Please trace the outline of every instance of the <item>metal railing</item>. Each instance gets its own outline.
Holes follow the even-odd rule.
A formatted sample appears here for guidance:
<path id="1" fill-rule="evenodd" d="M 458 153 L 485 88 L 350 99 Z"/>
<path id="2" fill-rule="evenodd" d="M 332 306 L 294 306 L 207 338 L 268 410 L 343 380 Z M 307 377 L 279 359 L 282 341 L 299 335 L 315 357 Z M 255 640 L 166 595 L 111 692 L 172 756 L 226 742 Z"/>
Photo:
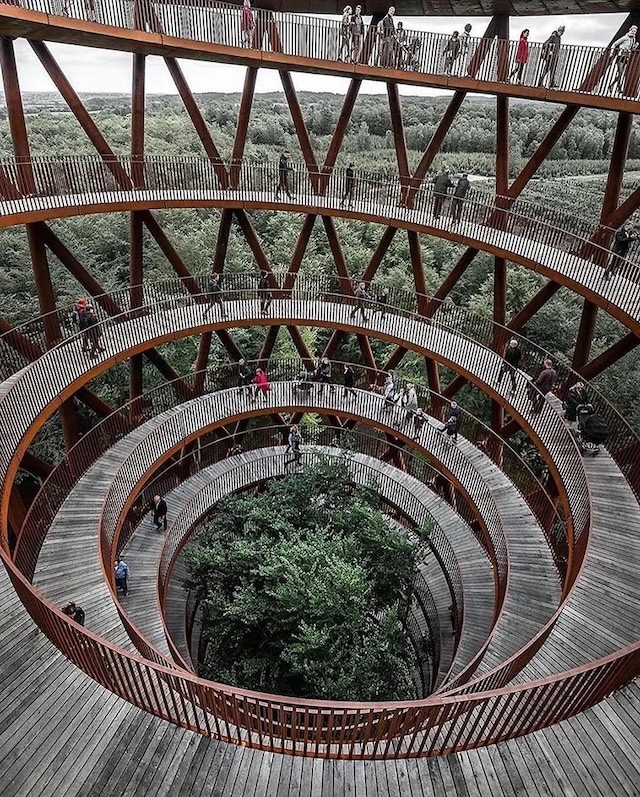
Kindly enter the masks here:
<path id="1" fill-rule="evenodd" d="M 354 39 L 351 33 L 343 34 L 340 20 L 253 8 L 253 29 L 242 33 L 242 7 L 210 0 L 184 0 L 177 2 L 146 0 L 13 0 L 10 5 L 42 13 L 218 46 L 221 54 L 230 55 L 221 48 L 242 49 L 248 54 L 269 52 L 297 58 L 299 67 L 308 59 L 315 69 L 335 70 L 338 63 L 356 64 L 373 78 L 390 76 L 410 82 L 412 74 L 429 75 L 436 78 L 434 85 L 448 84 L 455 86 L 469 78 L 477 82 L 506 83 L 513 81 L 514 86 L 542 87 L 549 100 L 559 91 L 616 98 L 636 98 L 640 79 L 640 55 L 636 52 L 614 52 L 609 48 L 568 45 L 548 48 L 543 42 L 528 41 L 526 60 L 519 71 L 516 57 L 519 42 L 514 40 L 462 37 L 455 58 L 447 55 L 450 35 L 397 28 L 394 37 L 383 39 L 381 27 L 363 23 L 362 37 Z M 346 66 L 343 71 L 348 75 L 355 68 Z"/>
<path id="2" fill-rule="evenodd" d="M 13 159 L 0 160 L 0 169 L 18 189 L 12 198 L 9 189 L 0 187 L 0 213 L 16 224 L 28 212 L 54 216 L 73 206 L 106 211 L 133 204 L 164 207 L 187 202 L 194 204 L 251 204 L 257 207 L 314 208 L 314 212 L 332 214 L 351 211 L 376 221 L 419 228 L 495 252 L 503 252 L 514 261 L 568 279 L 579 289 L 595 291 L 635 323 L 640 295 L 640 266 L 633 260 L 613 255 L 609 248 L 615 231 L 554 208 L 493 194 L 489 190 L 471 189 L 464 199 L 436 193 L 434 184 L 380 173 L 359 171 L 352 183 L 342 168 L 326 174 L 296 163 L 286 175 L 286 188 L 279 189 L 280 179 L 277 165 L 242 163 L 229 166 L 206 159 L 165 156 L 107 159 L 80 156 L 64 158 L 32 158 L 21 163 Z"/>

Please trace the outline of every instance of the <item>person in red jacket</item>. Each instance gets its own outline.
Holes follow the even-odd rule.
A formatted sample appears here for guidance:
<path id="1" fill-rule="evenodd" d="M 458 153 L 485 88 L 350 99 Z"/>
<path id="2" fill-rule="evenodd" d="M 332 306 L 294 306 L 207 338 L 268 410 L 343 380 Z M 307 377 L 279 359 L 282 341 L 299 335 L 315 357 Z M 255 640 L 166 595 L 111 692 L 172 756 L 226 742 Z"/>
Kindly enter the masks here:
<path id="1" fill-rule="evenodd" d="M 252 381 L 253 385 L 253 390 L 252 401 L 255 401 L 259 392 L 264 398 L 266 402 L 267 399 L 267 393 L 271 390 L 271 386 L 269 382 L 268 377 L 265 371 L 257 367 L 256 373 Z"/>
<path id="2" fill-rule="evenodd" d="M 515 67 L 509 76 L 509 80 L 515 77 L 518 84 L 522 84 L 523 73 L 529 59 L 529 44 L 528 46 L 529 29 L 525 29 L 521 33 L 515 58 Z"/>
<path id="3" fill-rule="evenodd" d="M 245 47 L 251 47 L 253 31 L 255 26 L 255 22 L 250 0 L 244 0 L 241 15 L 241 25 L 242 45 Z"/>

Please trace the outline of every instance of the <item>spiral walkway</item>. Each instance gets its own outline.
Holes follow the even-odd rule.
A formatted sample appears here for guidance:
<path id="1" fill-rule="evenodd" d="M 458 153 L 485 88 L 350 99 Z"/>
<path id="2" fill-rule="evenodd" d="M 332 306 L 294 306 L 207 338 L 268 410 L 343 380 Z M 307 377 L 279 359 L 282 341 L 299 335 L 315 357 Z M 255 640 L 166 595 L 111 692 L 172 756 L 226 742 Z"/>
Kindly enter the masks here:
<path id="1" fill-rule="evenodd" d="M 42 316 L 16 328 L 0 317 L 0 594 L 5 608 L 0 623 L 0 780 L 3 797 L 104 795 L 355 796 L 636 795 L 640 772 L 636 740 L 640 734 L 640 595 L 636 586 L 640 559 L 640 435 L 591 384 L 588 394 L 612 433 L 597 457 L 586 459 L 555 395 L 540 396 L 522 371 L 512 392 L 499 375 L 505 343 L 563 285 L 584 298 L 572 367 L 558 366 L 560 394 L 576 381 L 592 378 L 636 346 L 640 335 L 640 272 L 633 249 L 608 278 L 614 232 L 640 208 L 640 190 L 620 198 L 640 86 L 640 54 L 620 60 L 611 48 L 560 46 L 553 62 L 534 32 L 519 83 L 510 82 L 518 42 L 509 39 L 509 20 L 499 11 L 448 67 L 443 56 L 449 37 L 408 30 L 411 58 L 376 35 L 377 7 L 357 58 L 342 60 L 340 22 L 292 14 L 289 0 L 276 10 L 254 9 L 255 27 L 242 38 L 238 6 L 206 0 L 15 1 L 0 3 L 0 63 L 14 158 L 0 158 L 0 229 L 25 224 Z M 285 425 L 307 413 L 323 416 L 325 427 L 303 450 L 303 460 L 346 450 L 354 482 L 375 481 L 395 520 L 411 536 L 429 519 L 421 583 L 407 609 L 407 631 L 433 643 L 413 674 L 418 699 L 397 703 L 340 703 L 258 693 L 199 679 L 193 602 L 180 586 L 184 552 L 198 523 L 225 494 L 283 475 Z M 588 217 L 526 202 L 519 197 L 582 106 L 618 114 L 601 209 Z M 496 95 L 496 192 L 474 191 L 434 219 L 435 199 L 428 174 L 467 92 Z M 133 53 L 131 156 L 116 155 L 51 54 L 47 42 L 88 45 Z M 12 38 L 24 36 L 98 155 L 38 157 L 31 150 Z M 293 169 L 293 200 L 276 201 L 277 169 L 250 164 L 245 149 L 258 68 L 278 70 L 304 164 Z M 131 214 L 130 285 L 107 294 L 46 222 L 71 216 L 118 211 Z M 375 300 L 359 302 L 333 220 L 340 216 L 388 226 L 361 278 L 370 285 L 397 229 L 407 229 L 415 293 L 390 292 L 384 314 Z M 385 81 L 398 177 L 358 174 L 352 192 L 338 159 L 362 80 Z M 145 56 L 162 56 L 207 157 L 175 158 L 145 154 Z M 222 158 L 176 58 L 247 65 L 230 160 Z M 222 209 L 212 271 L 224 272 L 220 305 L 208 307 L 210 283 L 192 275 L 150 211 L 184 206 Z M 327 351 L 334 363 L 341 335 L 356 334 L 363 356 L 355 392 L 297 389 L 296 372 L 311 359 L 299 326 L 333 331 Z M 315 155 L 289 71 L 349 77 L 350 83 L 323 161 Z M 398 85 L 446 88 L 455 92 L 416 169 L 410 170 Z M 510 97 L 567 105 L 511 184 L 508 153 Z M 57 306 L 46 251 L 52 252 L 106 315 L 98 321 L 102 351 L 84 356 L 81 336 L 68 331 L 68 309 Z M 229 330 L 251 327 L 267 331 L 260 358 L 272 378 L 268 396 L 238 395 L 234 363 L 207 368 L 213 332 L 235 362 L 242 352 Z M 277 275 L 262 249 L 249 213 L 267 208 L 306 215 L 287 274 Z M 426 421 L 416 432 L 413 413 L 386 405 L 376 387 L 407 350 L 425 358 L 429 386 L 414 378 Z M 445 300 L 479 249 L 494 255 L 493 322 Z M 491 427 L 465 412 L 456 445 L 438 432 L 449 400 L 465 381 L 491 399 Z M 468 247 L 432 297 L 427 290 L 418 235 L 424 232 Z M 507 259 L 550 279 L 510 322 L 506 317 Z M 321 216 L 338 276 L 309 279 L 301 270 L 315 217 Z M 234 218 L 270 288 L 258 290 L 257 274 L 229 274 L 223 266 Z M 124 362 L 130 370 L 131 402 L 114 411 L 91 391 L 95 379 Z M 32 442 L 59 412 L 68 452 L 55 467 L 32 456 Z M 193 375 L 179 377 L 156 347 L 199 335 L 201 340 Z M 179 279 L 150 283 L 144 268 L 143 227 L 153 236 Z M 590 361 L 598 309 L 620 321 L 628 334 Z M 146 510 L 155 491 L 167 496 L 170 522 L 166 534 L 154 530 Z M 71 415 L 79 398 L 101 419 L 83 437 L 74 436 Z M 112 560 L 122 553 L 132 569 L 129 596 L 116 594 Z M 279 327 L 288 328 L 300 360 L 271 358 Z M 166 381 L 145 393 L 141 357 L 144 352 Z M 398 346 L 384 368 L 376 363 L 368 338 Z M 79 601 L 87 614 L 84 629 L 60 612 L 67 600 Z M 529 340 L 518 338 L 536 365 L 549 355 Z M 30 492 L 19 483 L 24 471 L 39 473 L 41 487 Z M 632 9 L 611 42 L 640 21 L 640 8 Z M 556 0 L 546 0 L 528 13 L 558 12 Z M 441 393 L 439 365 L 457 376 Z M 600 0 L 591 11 L 621 10 L 616 0 Z M 478 10 L 472 1 L 452 10 L 464 17 Z M 425 13 L 411 1 L 399 13 Z"/>

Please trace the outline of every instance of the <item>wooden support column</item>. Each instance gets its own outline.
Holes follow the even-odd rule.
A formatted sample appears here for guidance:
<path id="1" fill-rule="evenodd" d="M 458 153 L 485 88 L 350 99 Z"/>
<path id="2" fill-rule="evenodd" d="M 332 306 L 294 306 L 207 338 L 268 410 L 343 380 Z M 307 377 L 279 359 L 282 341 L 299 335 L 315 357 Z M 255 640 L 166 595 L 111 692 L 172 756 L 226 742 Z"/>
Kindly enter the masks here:
<path id="1" fill-rule="evenodd" d="M 555 294 L 561 287 L 559 283 L 548 281 L 511 320 L 507 325 L 510 330 L 519 331 Z"/>
<path id="2" fill-rule="evenodd" d="M 131 154 L 132 160 L 131 174 L 136 188 L 144 188 L 144 174 L 143 163 L 145 148 L 145 73 L 146 59 L 144 55 L 133 53 Z M 129 274 L 130 308 L 141 308 L 143 300 L 143 213 L 134 211 L 130 215 L 130 267 Z M 132 355 L 129 362 L 130 380 L 130 418 L 133 423 L 142 416 L 142 406 L 141 397 L 144 391 L 143 368 L 143 354 Z"/>
<path id="3" fill-rule="evenodd" d="M 0 64 L 2 75 L 5 100 L 14 154 L 18 163 L 18 188 L 23 195 L 29 195 L 35 193 L 35 183 L 30 158 L 30 150 L 14 49 L 12 40 L 6 37 L 0 37 Z"/>
<path id="4" fill-rule="evenodd" d="M 309 135 L 293 83 L 289 72 L 281 71 L 279 73 L 298 139 L 305 162 L 306 168 L 309 173 L 312 187 L 317 192 L 319 188 L 319 169 L 315 155 L 311 144 Z"/>
<path id="5" fill-rule="evenodd" d="M 249 119 L 252 107 L 257 75 L 257 68 L 253 67 L 248 67 L 245 77 L 232 153 L 230 171 L 230 184 L 232 188 L 237 188 L 239 183 L 240 173 L 246 142 Z"/>
<path id="6" fill-rule="evenodd" d="M 401 105 L 399 94 L 398 85 L 394 83 L 387 83 L 387 90 L 391 123 L 400 181 L 400 183 L 403 188 L 407 186 L 409 178 L 409 172 L 407 148 L 405 137 Z"/>
<path id="7" fill-rule="evenodd" d="M 572 369 L 580 373 L 583 367 L 587 362 L 589 358 L 598 311 L 598 307 L 594 304 L 585 300 L 584 303 L 576 342 L 572 362 Z"/>
<path id="8" fill-rule="evenodd" d="M 591 361 L 582 367 L 581 374 L 587 381 L 593 379 L 605 370 L 634 349 L 640 344 L 640 338 L 633 333 L 629 333 Z"/>

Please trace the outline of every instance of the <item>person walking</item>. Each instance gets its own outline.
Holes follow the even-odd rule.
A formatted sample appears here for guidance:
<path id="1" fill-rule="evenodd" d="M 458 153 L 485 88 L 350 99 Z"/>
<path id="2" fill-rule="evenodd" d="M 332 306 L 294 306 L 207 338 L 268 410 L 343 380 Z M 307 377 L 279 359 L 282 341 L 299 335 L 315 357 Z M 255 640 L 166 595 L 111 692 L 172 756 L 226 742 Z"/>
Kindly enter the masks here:
<path id="1" fill-rule="evenodd" d="M 529 59 L 529 47 L 528 38 L 530 33 L 529 29 L 525 29 L 521 32 L 515 57 L 515 66 L 509 76 L 509 81 L 515 77 L 518 84 L 522 83 L 524 71 Z"/>
<path id="2" fill-rule="evenodd" d="M 611 54 L 615 57 L 616 71 L 616 75 L 607 88 L 610 93 L 617 87 L 618 93 L 624 93 L 625 86 L 624 85 L 626 72 L 631 55 L 638 47 L 638 43 L 636 37 L 638 29 L 636 25 L 632 25 L 626 33 L 612 44 L 611 49 Z"/>
<path id="3" fill-rule="evenodd" d="M 448 443 L 457 444 L 458 440 L 457 433 L 458 435 L 458 418 L 454 415 L 451 414 L 443 426 L 439 427 L 439 431 L 446 434 Z"/>
<path id="4" fill-rule="evenodd" d="M 522 354 L 517 338 L 512 338 L 507 345 L 504 354 L 498 375 L 497 385 L 500 385 L 504 375 L 508 374 L 510 378 L 512 387 L 511 392 L 514 393 L 516 389 L 516 373 L 518 369 Z"/>
<path id="5" fill-rule="evenodd" d="M 356 316 L 359 309 L 362 321 L 366 323 L 368 319 L 365 312 L 365 304 L 367 297 L 366 285 L 364 282 L 360 282 L 355 292 L 354 296 L 356 303 L 350 315 L 350 319 L 354 319 Z"/>
<path id="6" fill-rule="evenodd" d="M 447 43 L 443 52 L 444 56 L 444 71 L 445 75 L 450 76 L 454 66 L 460 54 L 461 44 L 458 31 L 453 31 L 453 32 Z"/>
<path id="7" fill-rule="evenodd" d="M 533 384 L 537 391 L 532 393 L 532 408 L 535 415 L 541 411 L 546 395 L 551 391 L 557 380 L 557 373 L 553 367 L 553 363 L 550 359 L 546 359 L 544 363 L 544 367 Z"/>
<path id="8" fill-rule="evenodd" d="M 86 332 L 86 338 L 90 347 L 89 354 L 89 358 L 95 358 L 100 353 L 104 352 L 105 348 L 99 345 L 103 333 L 93 307 L 91 305 L 87 305 L 84 315 L 82 316 L 84 328 Z"/>
<path id="9" fill-rule="evenodd" d="M 130 574 L 130 570 L 127 564 L 121 559 L 116 559 L 114 568 L 115 576 L 116 590 L 123 592 L 124 596 L 127 596 L 128 592 L 128 579 Z"/>
<path id="10" fill-rule="evenodd" d="M 402 398 L 402 405 L 406 411 L 405 416 L 406 422 L 410 422 L 413 418 L 418 408 L 418 401 L 414 383 L 408 382 L 404 388 Z"/>
<path id="11" fill-rule="evenodd" d="M 355 177 L 354 164 L 352 161 L 348 166 L 345 173 L 345 190 L 341 200 L 340 207 L 344 207 L 345 202 L 348 198 L 348 206 L 351 210 L 353 206 L 353 199 L 355 184 Z"/>
<path id="12" fill-rule="evenodd" d="M 78 298 L 75 304 L 71 316 L 72 322 L 81 334 L 82 350 L 83 353 L 88 353 L 90 347 L 87 329 L 88 329 L 86 322 L 86 312 L 88 304 L 88 300 L 85 298 Z"/>
<path id="13" fill-rule="evenodd" d="M 276 201 L 278 201 L 280 196 L 280 192 L 284 191 L 289 199 L 293 199 L 290 189 L 289 177 L 293 170 L 289 162 L 289 152 L 283 152 L 280 156 L 278 170 L 278 185 L 275 194 Z"/>
<path id="14" fill-rule="evenodd" d="M 252 378 L 252 372 L 245 359 L 241 358 L 238 362 L 237 369 L 237 373 L 238 377 L 237 382 L 238 393 L 242 394 L 250 391 Z"/>
<path id="15" fill-rule="evenodd" d="M 254 16 L 250 0 L 243 0 L 243 6 L 241 14 L 241 39 L 243 47 L 251 47 L 253 33 L 255 26 Z"/>
<path id="16" fill-rule="evenodd" d="M 388 305 L 390 292 L 388 286 L 384 286 L 380 292 L 377 297 L 377 305 L 374 313 L 380 313 L 382 319 L 386 318 L 386 313 Z"/>
<path id="17" fill-rule="evenodd" d="M 413 440 L 417 441 L 419 437 L 423 427 L 427 420 L 426 414 L 422 408 L 418 407 L 415 411 L 413 415 L 413 428 L 414 426 Z"/>
<path id="18" fill-rule="evenodd" d="M 458 430 L 461 422 L 462 409 L 456 401 L 451 401 L 450 405 L 449 414 L 450 417 L 455 417 Z"/>
<path id="19" fill-rule="evenodd" d="M 163 527 L 165 531 L 167 528 L 167 505 L 163 498 L 159 495 L 155 495 L 153 501 L 153 522 L 158 530 Z"/>
<path id="20" fill-rule="evenodd" d="M 392 369 L 387 374 L 383 388 L 384 409 L 387 410 L 395 406 L 400 398 L 395 373 Z"/>
<path id="21" fill-rule="evenodd" d="M 69 602 L 66 606 L 62 608 L 62 612 L 71 618 L 77 623 L 82 626 L 86 625 L 85 624 L 85 613 L 83 609 L 78 605 L 74 602 Z"/>
<path id="22" fill-rule="evenodd" d="M 285 460 L 285 468 L 288 472 L 289 465 L 293 464 L 297 467 L 300 463 L 302 454 L 301 449 L 302 441 L 302 437 L 297 427 L 293 427 L 289 437 L 289 444 L 286 450 L 290 450 L 292 455 L 289 459 Z"/>
<path id="23" fill-rule="evenodd" d="M 461 67 L 460 74 L 464 74 L 468 58 L 470 43 L 470 36 L 472 28 L 472 24 L 467 23 L 459 37 L 460 45 L 460 59 Z"/>
<path id="24" fill-rule="evenodd" d="M 340 45 L 338 57 L 337 61 L 342 61 L 349 62 L 352 48 L 352 9 L 349 5 L 344 8 L 340 28 Z M 345 57 L 343 58 L 343 53 Z"/>
<path id="25" fill-rule="evenodd" d="M 344 397 L 346 400 L 347 395 L 351 394 L 352 398 L 358 398 L 354 387 L 355 383 L 355 374 L 351 365 L 346 362 L 343 367 Z"/>
<path id="26" fill-rule="evenodd" d="M 449 189 L 453 186 L 448 173 L 444 168 L 433 180 L 434 187 L 433 214 L 435 219 L 439 219 L 444 204 L 448 194 Z"/>
<path id="27" fill-rule="evenodd" d="M 357 5 L 352 19 L 351 28 L 351 39 L 352 43 L 351 58 L 351 62 L 355 64 L 359 63 L 362 51 L 364 38 L 364 23 L 362 19 L 362 7 Z"/>
<path id="28" fill-rule="evenodd" d="M 260 301 L 260 313 L 263 317 L 267 315 L 272 301 L 272 297 L 267 271 L 262 271 L 259 278 L 258 285 L 258 297 Z"/>
<path id="29" fill-rule="evenodd" d="M 607 280 L 616 273 L 621 263 L 626 259 L 631 243 L 639 238 L 635 231 L 635 227 L 633 223 L 629 221 L 616 231 L 611 250 L 611 255 L 603 274 L 603 278 Z"/>
<path id="30" fill-rule="evenodd" d="M 391 6 L 381 22 L 381 41 L 380 64 L 381 68 L 393 68 L 395 57 L 395 24 L 394 19 L 395 11 L 395 7 Z"/>
<path id="31" fill-rule="evenodd" d="M 209 303 L 203 314 L 203 319 L 206 319 L 210 310 L 215 306 L 220 307 L 222 319 L 227 318 L 226 310 L 224 306 L 221 282 L 221 274 L 215 273 L 208 278 L 208 295 Z"/>
<path id="32" fill-rule="evenodd" d="M 451 206 L 451 217 L 454 222 L 459 222 L 464 201 L 470 188 L 470 182 L 468 179 L 467 174 L 463 173 L 458 180 L 454 190 Z"/>
<path id="33" fill-rule="evenodd" d="M 252 402 L 256 400 L 258 394 L 259 392 L 266 402 L 267 399 L 267 394 L 272 390 L 266 373 L 262 368 L 257 368 L 255 375 L 252 380 L 253 387 Z"/>
<path id="34" fill-rule="evenodd" d="M 561 44 L 561 38 L 565 31 L 565 27 L 561 25 L 554 31 L 544 43 L 542 47 L 541 56 L 542 71 L 538 83 L 538 87 L 544 87 L 545 76 L 549 75 L 549 88 L 557 88 L 556 79 L 556 74 L 558 63 Z"/>
<path id="35" fill-rule="evenodd" d="M 328 357 L 324 354 L 321 358 L 315 370 L 315 378 L 319 385 L 319 395 L 322 396 L 323 394 L 325 384 L 329 385 L 329 391 L 332 395 L 335 391 L 335 385 L 331 384 L 332 372 L 332 366 Z"/>
<path id="36" fill-rule="evenodd" d="M 292 425 L 289 430 L 286 449 L 285 450 L 285 455 L 291 453 L 289 452 L 293 449 L 295 437 L 299 435 L 299 429 L 297 425 Z"/>

